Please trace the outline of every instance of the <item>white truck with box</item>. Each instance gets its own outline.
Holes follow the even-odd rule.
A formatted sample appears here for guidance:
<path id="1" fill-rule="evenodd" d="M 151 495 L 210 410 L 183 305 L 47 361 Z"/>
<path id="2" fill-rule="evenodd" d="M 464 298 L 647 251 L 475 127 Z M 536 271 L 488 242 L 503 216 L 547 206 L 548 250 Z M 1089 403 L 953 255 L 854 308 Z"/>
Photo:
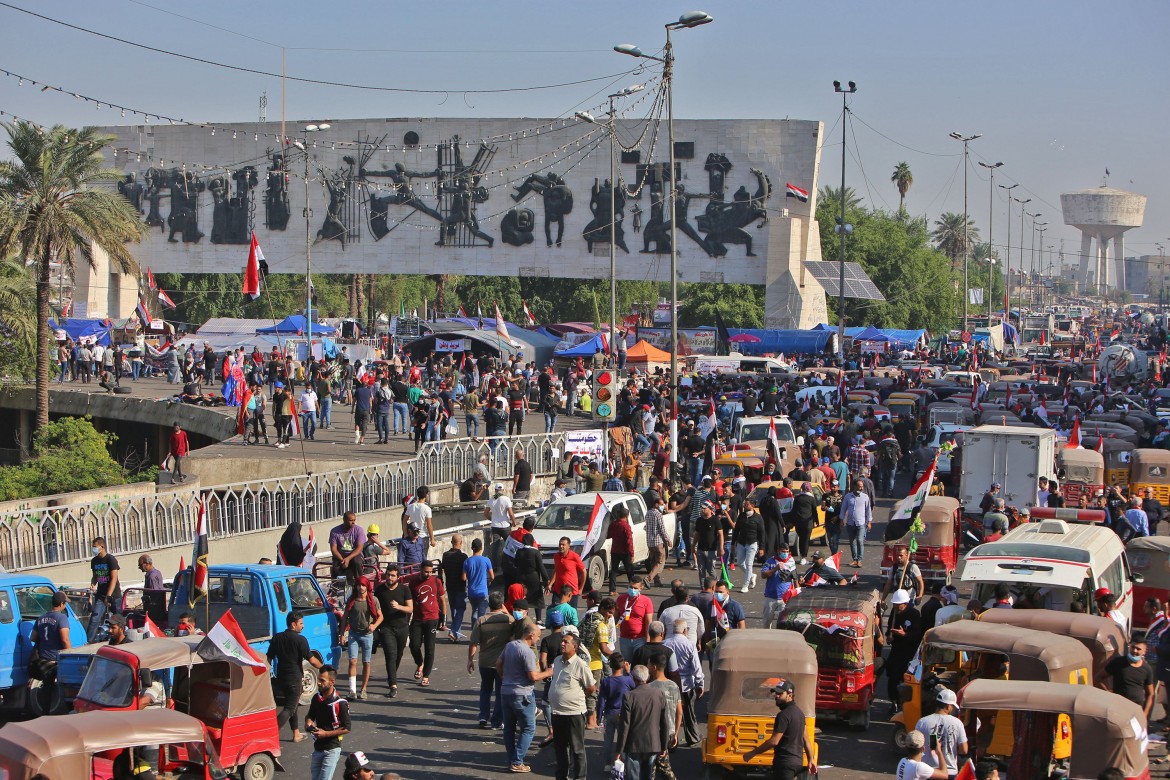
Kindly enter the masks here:
<path id="1" fill-rule="evenodd" d="M 965 514 L 978 515 L 980 511 L 980 501 L 993 482 L 1001 485 L 1000 493 L 1007 505 L 1021 508 L 1035 506 L 1038 479 L 1042 476 L 1052 479 L 1055 475 L 1056 432 L 1050 429 L 1015 426 L 983 425 L 964 431 L 961 458 L 960 500 Z"/>

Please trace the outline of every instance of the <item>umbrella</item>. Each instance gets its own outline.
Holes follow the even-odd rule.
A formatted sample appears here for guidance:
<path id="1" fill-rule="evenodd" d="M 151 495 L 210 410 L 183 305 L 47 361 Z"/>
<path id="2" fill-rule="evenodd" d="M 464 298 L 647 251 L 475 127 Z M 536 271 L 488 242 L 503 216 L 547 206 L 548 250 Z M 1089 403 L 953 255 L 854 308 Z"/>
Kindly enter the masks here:
<path id="1" fill-rule="evenodd" d="M 731 343 L 757 343 L 761 342 L 761 338 L 752 334 L 742 333 L 730 337 L 728 340 Z"/>

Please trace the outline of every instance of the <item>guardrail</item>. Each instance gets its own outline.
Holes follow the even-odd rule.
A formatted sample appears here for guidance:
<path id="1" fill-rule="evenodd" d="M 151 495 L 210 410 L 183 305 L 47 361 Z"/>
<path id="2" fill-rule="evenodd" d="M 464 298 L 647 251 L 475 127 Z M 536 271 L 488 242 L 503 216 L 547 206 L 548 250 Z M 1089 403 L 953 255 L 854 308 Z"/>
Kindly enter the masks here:
<path id="1" fill-rule="evenodd" d="M 337 518 L 350 509 L 360 514 L 401 506 L 402 499 L 422 485 L 439 485 L 462 481 L 470 475 L 481 456 L 486 456 L 490 474 L 511 474 L 516 451 L 523 452 L 535 475 L 555 472 L 565 445 L 565 433 L 544 433 L 484 440 L 458 439 L 426 443 L 412 459 L 291 477 L 201 487 L 132 499 L 107 499 L 80 504 L 17 511 L 0 518 L 0 565 L 11 572 L 63 563 L 76 563 L 90 560 L 90 540 L 101 535 L 118 555 L 133 555 L 191 542 L 201 500 L 206 502 L 210 538 L 224 538 L 239 534 L 282 528 L 295 521 L 305 524 Z"/>

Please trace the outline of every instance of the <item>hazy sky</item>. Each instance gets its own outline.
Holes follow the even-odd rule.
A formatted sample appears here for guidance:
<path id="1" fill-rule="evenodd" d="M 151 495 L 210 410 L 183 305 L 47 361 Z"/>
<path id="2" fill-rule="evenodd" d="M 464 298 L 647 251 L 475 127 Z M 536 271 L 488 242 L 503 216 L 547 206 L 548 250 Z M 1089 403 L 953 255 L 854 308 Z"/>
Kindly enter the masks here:
<path id="1" fill-rule="evenodd" d="M 970 209 L 986 239 L 989 199 L 987 175 L 975 162 L 1003 162 L 995 183 L 1012 184 L 1049 225 L 1044 244 L 1079 252 L 1079 234 L 1060 219 L 1059 193 L 1100 185 L 1107 167 L 1110 185 L 1149 196 L 1144 226 L 1127 234 L 1127 254 L 1156 254 L 1155 243 L 1170 245 L 1170 169 L 1166 138 L 1170 117 L 1165 57 L 1170 11 L 1166 0 L 925 2 L 769 2 L 729 0 L 698 6 L 715 16 L 715 23 L 674 34 L 676 57 L 675 114 L 681 118 L 791 118 L 823 120 L 827 131 L 820 184 L 840 182 L 841 99 L 831 89 L 834 78 L 859 84 L 847 137 L 847 182 L 870 203 L 893 210 L 899 197 L 889 178 L 897 162 L 907 161 L 915 175 L 906 208 L 930 218 L 963 208 L 961 144 L 947 137 L 950 131 L 984 135 L 971 144 Z M 289 75 L 368 85 L 447 90 L 447 94 L 401 94 L 289 83 L 286 110 L 289 120 L 403 116 L 562 117 L 641 77 L 627 76 L 557 89 L 471 95 L 460 90 L 529 87 L 619 74 L 638 63 L 611 51 L 614 44 L 629 42 L 655 53 L 665 41 L 662 24 L 695 7 L 655 1 L 370 3 L 351 0 L 175 3 L 167 0 L 60 0 L 52 3 L 12 0 L 12 4 L 113 36 L 222 63 L 279 73 L 283 45 Z M 105 101 L 202 122 L 256 121 L 260 94 L 267 90 L 269 121 L 281 118 L 281 82 L 138 49 L 67 28 L 0 6 L 0 67 Z M 0 76 L 0 109 L 44 124 L 138 124 L 129 117 Z M 995 192 L 995 244 L 1005 239 L 1006 199 Z M 1013 245 L 1019 245 L 1019 208 L 1013 204 Z"/>

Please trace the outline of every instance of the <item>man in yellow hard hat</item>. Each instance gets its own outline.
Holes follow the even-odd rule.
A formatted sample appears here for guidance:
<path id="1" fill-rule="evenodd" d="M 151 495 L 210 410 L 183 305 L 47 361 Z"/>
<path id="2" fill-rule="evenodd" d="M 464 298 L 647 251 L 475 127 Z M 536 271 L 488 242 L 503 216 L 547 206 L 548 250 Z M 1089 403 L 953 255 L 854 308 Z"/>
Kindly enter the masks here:
<path id="1" fill-rule="evenodd" d="M 367 541 L 362 550 L 363 568 L 366 567 L 380 568 L 380 556 L 389 554 L 390 550 L 380 542 L 380 528 L 378 524 L 370 524 L 366 530 Z"/>

